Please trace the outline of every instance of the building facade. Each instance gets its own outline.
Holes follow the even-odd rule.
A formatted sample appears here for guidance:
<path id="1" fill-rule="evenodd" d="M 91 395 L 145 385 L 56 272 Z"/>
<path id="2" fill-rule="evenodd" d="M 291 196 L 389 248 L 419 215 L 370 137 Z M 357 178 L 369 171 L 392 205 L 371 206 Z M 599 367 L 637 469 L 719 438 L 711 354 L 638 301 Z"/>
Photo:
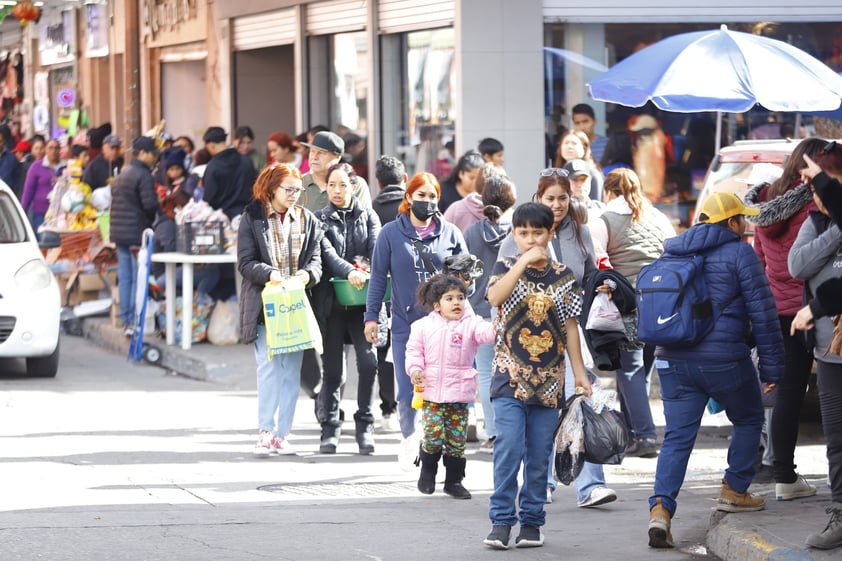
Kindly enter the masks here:
<path id="1" fill-rule="evenodd" d="M 456 157 L 485 136 L 497 137 L 506 147 L 506 169 L 520 187 L 519 199 L 526 200 L 534 188 L 536 171 L 547 164 L 547 147 L 562 129 L 570 126 L 569 107 L 588 101 L 586 82 L 637 49 L 669 35 L 727 25 L 732 28 L 762 33 L 790 42 L 842 71 L 842 4 L 829 0 L 815 0 L 807 5 L 780 0 L 717 2 L 651 0 L 644 6 L 607 0 L 593 0 L 584 5 L 563 0 L 253 0 L 246 2 L 211 0 L 100 0 L 75 3 L 47 1 L 41 22 L 30 24 L 16 40 L 0 32 L 0 48 L 20 48 L 26 63 L 25 95 L 21 108 L 32 130 L 57 135 L 75 122 L 111 123 L 118 134 L 132 136 L 166 120 L 166 131 L 198 138 L 208 125 L 253 127 L 258 145 L 274 130 L 297 134 L 316 124 L 355 131 L 366 139 L 369 170 L 378 154 L 399 155 L 411 170 L 429 169 L 445 156 L 445 145 L 452 140 Z M 600 131 L 604 132 L 613 108 L 593 101 Z M 579 54 L 575 59 L 558 56 L 558 52 Z"/>

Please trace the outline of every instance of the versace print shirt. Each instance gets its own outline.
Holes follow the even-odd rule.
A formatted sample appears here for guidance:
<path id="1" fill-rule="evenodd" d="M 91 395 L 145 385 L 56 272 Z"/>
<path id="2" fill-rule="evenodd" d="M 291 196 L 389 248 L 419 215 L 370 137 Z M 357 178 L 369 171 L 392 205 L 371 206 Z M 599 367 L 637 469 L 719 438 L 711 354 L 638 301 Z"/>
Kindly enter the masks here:
<path id="1" fill-rule="evenodd" d="M 492 368 L 491 397 L 513 397 L 529 404 L 558 408 L 563 405 L 563 388 L 565 368 L 564 353 L 567 337 L 565 323 L 568 318 L 580 316 L 582 300 L 573 272 L 561 263 L 550 261 L 545 269 L 527 268 L 510 295 L 500 307 L 496 325 L 495 351 Z M 509 271 L 518 257 L 506 257 L 496 262 L 489 279 L 489 288 Z"/>

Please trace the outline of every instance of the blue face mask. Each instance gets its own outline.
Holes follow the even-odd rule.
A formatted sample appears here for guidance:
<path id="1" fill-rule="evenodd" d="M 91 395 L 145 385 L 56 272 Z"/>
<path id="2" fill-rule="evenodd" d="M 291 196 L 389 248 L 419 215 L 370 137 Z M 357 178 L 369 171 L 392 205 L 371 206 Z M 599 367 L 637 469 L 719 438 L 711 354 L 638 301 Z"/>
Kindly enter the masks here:
<path id="1" fill-rule="evenodd" d="M 437 201 L 425 201 L 413 200 L 411 206 L 411 212 L 418 220 L 425 221 L 434 215 L 438 212 Z"/>

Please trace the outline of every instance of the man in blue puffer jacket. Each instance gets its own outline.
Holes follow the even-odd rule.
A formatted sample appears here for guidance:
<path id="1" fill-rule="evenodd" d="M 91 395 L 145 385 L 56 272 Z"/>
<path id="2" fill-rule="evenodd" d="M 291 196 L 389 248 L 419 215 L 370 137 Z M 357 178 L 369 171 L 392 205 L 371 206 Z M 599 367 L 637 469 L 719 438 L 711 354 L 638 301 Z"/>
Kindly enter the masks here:
<path id="1" fill-rule="evenodd" d="M 734 427 L 728 453 L 728 463 L 716 509 L 727 512 L 761 511 L 765 505 L 764 499 L 747 492 L 754 475 L 754 465 L 764 416 L 757 373 L 750 357 L 751 346 L 756 345 L 759 357 L 759 372 L 764 392 L 770 391 L 783 374 L 784 354 L 775 301 L 762 265 L 750 245 L 742 241 L 746 223 L 744 215 L 757 215 L 758 209 L 745 207 L 738 197 L 731 193 L 720 192 L 709 195 L 703 203 L 699 223 L 680 235 L 664 242 L 664 251 L 674 255 L 700 254 L 704 256 L 704 278 L 713 305 L 723 309 L 712 331 L 696 346 L 676 348 L 657 347 L 655 353 L 666 422 L 665 435 L 657 467 L 653 494 L 650 498 L 649 545 L 657 548 L 674 547 L 669 525 L 676 509 L 676 498 L 683 482 L 688 462 L 708 399 L 713 398 L 723 406 Z"/>

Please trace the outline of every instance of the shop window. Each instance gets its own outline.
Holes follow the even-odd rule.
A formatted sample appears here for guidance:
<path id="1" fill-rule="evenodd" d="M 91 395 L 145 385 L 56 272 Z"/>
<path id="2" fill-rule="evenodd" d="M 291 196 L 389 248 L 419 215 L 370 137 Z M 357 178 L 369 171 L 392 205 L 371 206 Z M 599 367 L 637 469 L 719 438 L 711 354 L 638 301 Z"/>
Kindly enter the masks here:
<path id="1" fill-rule="evenodd" d="M 382 70 L 384 85 L 383 97 L 384 115 L 384 152 L 399 157 L 404 161 L 408 174 L 426 171 L 433 173 L 441 180 L 450 173 L 453 163 L 453 142 L 457 115 L 453 105 L 455 76 L 454 56 L 455 36 L 452 27 L 411 32 L 385 38 L 383 45 L 385 66 Z M 394 70 L 402 77 L 400 84 L 386 82 Z"/>

